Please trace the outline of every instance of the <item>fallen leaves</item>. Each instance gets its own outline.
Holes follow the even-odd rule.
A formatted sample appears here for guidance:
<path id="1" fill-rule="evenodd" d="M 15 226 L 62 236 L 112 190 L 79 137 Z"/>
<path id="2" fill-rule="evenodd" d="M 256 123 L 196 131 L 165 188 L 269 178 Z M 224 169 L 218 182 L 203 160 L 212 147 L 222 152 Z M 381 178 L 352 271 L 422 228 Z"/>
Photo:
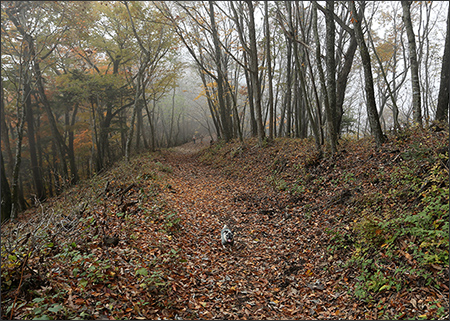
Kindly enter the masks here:
<path id="1" fill-rule="evenodd" d="M 231 143 L 222 147 L 221 156 L 209 157 L 208 150 L 191 154 L 186 146 L 174 151 L 164 151 L 145 160 L 135 160 L 140 164 L 107 174 L 107 183 L 100 181 L 83 215 L 84 236 L 60 253 L 65 259 L 53 260 L 44 265 L 51 286 L 39 293 L 47 298 L 45 308 L 53 315 L 60 315 L 59 306 L 67 306 L 71 317 L 117 319 L 319 319 L 424 318 L 443 316 L 448 309 L 448 289 L 444 281 L 439 291 L 427 286 L 411 272 L 409 279 L 388 279 L 399 274 L 400 266 L 387 255 L 393 244 L 383 240 L 374 256 L 382 259 L 366 269 L 379 269 L 378 279 L 364 280 L 376 290 L 368 301 L 359 300 L 355 295 L 359 282 L 360 272 L 351 264 L 345 265 L 352 253 L 361 254 L 362 249 L 354 249 L 354 226 L 360 222 L 361 214 L 351 212 L 361 199 L 382 209 L 397 209 L 397 203 L 384 204 L 386 200 L 375 193 L 389 185 L 378 164 L 383 164 L 383 172 L 389 171 L 390 159 L 402 162 L 396 153 L 371 151 L 363 140 L 334 158 L 307 160 L 312 145 L 305 141 L 281 139 L 270 147 L 258 148 L 248 144 Z M 235 233 L 235 244 L 231 251 L 223 250 L 220 240 L 220 231 L 225 222 Z M 401 243 L 397 256 L 414 269 L 418 263 L 408 245 L 413 239 Z M 34 317 L 37 307 L 24 304 L 18 311 L 16 317 Z M 375 225 L 370 235 L 376 241 L 384 236 L 384 231 Z M 429 269 L 434 273 L 444 273 L 446 267 L 433 262 Z M 397 281 L 402 285 L 398 290 L 385 280 Z M 239 148 L 239 154 L 228 151 Z"/>

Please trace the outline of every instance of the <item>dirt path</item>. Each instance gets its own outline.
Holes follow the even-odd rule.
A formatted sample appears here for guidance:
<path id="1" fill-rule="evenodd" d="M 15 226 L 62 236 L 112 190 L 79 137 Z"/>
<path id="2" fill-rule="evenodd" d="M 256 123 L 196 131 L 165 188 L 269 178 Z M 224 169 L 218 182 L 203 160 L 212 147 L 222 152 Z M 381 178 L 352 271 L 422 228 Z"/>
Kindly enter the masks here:
<path id="1" fill-rule="evenodd" d="M 328 261 L 319 245 L 319 239 L 309 239 L 304 235 L 311 235 L 310 228 L 318 231 L 312 234 L 319 238 L 324 227 L 313 220 L 304 220 L 301 216 L 284 207 L 282 198 L 271 189 L 264 189 L 257 179 L 241 180 L 225 176 L 218 170 L 200 163 L 193 152 L 185 147 L 163 155 L 173 169 L 170 192 L 167 198 L 169 205 L 176 210 L 181 218 L 183 232 L 178 241 L 184 252 L 180 280 L 176 287 L 179 296 L 176 300 L 182 307 L 179 316 L 183 318 L 258 319 L 315 319 L 319 317 L 336 317 L 355 318 L 350 307 L 346 313 L 340 312 L 350 300 L 345 300 L 345 291 L 335 291 L 327 288 L 328 279 L 337 277 L 330 265 L 327 274 L 322 273 Z M 235 245 L 232 251 L 223 250 L 220 241 L 220 230 L 226 222 L 235 233 Z M 305 228 L 308 233 L 302 233 Z"/>

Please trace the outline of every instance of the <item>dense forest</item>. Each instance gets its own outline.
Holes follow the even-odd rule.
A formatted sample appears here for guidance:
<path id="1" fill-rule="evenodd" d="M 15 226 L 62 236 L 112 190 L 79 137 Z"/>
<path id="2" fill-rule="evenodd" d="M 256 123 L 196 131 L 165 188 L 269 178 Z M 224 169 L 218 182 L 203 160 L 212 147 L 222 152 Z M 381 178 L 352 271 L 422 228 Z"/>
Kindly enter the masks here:
<path id="1" fill-rule="evenodd" d="M 449 93 L 448 2 L 374 1 L 341 2 L 291 1 L 282 2 L 224 1 L 211 2 L 193 1 L 37 1 L 3 1 L 1 5 L 2 23 L 1 123 L 2 221 L 33 205 L 37 204 L 84 179 L 100 173 L 121 158 L 129 159 L 131 154 L 182 144 L 194 138 L 227 140 L 257 137 L 260 145 L 277 137 L 314 138 L 317 152 L 329 151 L 333 155 L 338 153 L 339 139 L 344 136 L 373 136 L 376 146 L 382 146 L 388 131 L 397 131 L 405 126 L 429 126 L 434 121 L 447 121 Z"/>
<path id="2" fill-rule="evenodd" d="M 450 5 L 441 1 L 2 1 L 1 144 L 1 319 L 110 320 L 124 319 L 177 320 L 202 319 L 262 319 L 287 320 L 328 319 L 447 320 L 449 316 L 449 62 Z"/>

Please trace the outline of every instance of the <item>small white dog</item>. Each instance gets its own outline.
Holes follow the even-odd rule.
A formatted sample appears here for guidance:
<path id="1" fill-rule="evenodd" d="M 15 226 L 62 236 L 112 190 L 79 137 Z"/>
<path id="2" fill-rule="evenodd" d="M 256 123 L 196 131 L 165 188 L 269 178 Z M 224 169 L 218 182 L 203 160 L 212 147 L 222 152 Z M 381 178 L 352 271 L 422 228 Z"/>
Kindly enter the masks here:
<path id="1" fill-rule="evenodd" d="M 234 242 L 233 235 L 232 231 L 229 229 L 227 225 L 224 225 L 221 232 L 221 241 L 224 248 L 225 248 L 225 245 L 229 245 L 232 246 Z"/>

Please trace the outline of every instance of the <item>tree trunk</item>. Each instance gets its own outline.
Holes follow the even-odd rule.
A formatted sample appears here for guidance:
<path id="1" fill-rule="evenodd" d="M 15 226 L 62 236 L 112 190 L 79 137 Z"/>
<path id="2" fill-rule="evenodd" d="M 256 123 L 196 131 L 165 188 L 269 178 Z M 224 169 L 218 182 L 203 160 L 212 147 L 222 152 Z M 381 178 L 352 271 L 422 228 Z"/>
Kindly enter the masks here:
<path id="1" fill-rule="evenodd" d="M 66 152 L 66 146 L 64 142 L 61 134 L 58 129 L 57 123 L 46 95 L 39 64 L 37 61 L 33 61 L 36 80 L 38 87 L 38 91 L 40 98 L 42 102 L 48 118 L 51 130 L 60 159 L 63 171 L 62 175 L 65 179 L 69 178 L 67 165 L 65 156 Z"/>
<path id="2" fill-rule="evenodd" d="M 22 16 L 19 16 L 18 20 L 10 7 L 6 12 L 9 18 L 15 26 L 22 36 L 26 44 L 27 55 L 33 63 L 32 65 L 35 75 L 38 93 L 43 104 L 48 117 L 49 122 L 53 137 L 55 140 L 61 160 L 63 171 L 63 176 L 68 177 L 68 172 L 65 157 L 65 146 L 62 137 L 57 128 L 56 120 L 55 119 L 46 96 L 41 73 L 39 62 L 35 52 L 34 41 L 32 37 L 24 28 L 23 22 L 28 21 L 23 10 Z"/>
<path id="3" fill-rule="evenodd" d="M 70 124 L 68 132 L 68 149 L 67 151 L 71 173 L 71 178 L 70 180 L 72 185 L 78 183 L 79 179 L 78 170 L 76 164 L 75 158 L 74 137 L 74 131 L 73 129 L 75 125 L 76 121 L 76 117 L 78 110 L 78 104 L 75 104 L 71 120 L 70 119 Z"/>
<path id="4" fill-rule="evenodd" d="M 318 3 L 314 2 L 313 11 L 313 16 L 312 20 L 314 37 L 316 45 L 315 56 L 316 56 L 318 75 L 319 73 L 319 79 L 321 87 L 321 91 L 323 95 L 323 99 L 325 110 L 325 115 L 327 115 L 329 111 L 329 101 L 327 92 L 326 87 L 325 77 L 322 65 L 320 41 L 319 37 L 317 24 L 318 20 L 317 13 L 317 4 Z M 319 124 L 322 129 L 323 120 L 319 118 Z"/>
<path id="5" fill-rule="evenodd" d="M 136 143 L 135 147 L 136 151 L 139 151 L 141 148 L 141 140 L 143 137 L 143 127 L 142 110 L 143 106 L 139 105 L 138 106 L 137 111 L 136 130 Z"/>
<path id="6" fill-rule="evenodd" d="M 31 87 L 29 83 L 30 79 L 25 79 L 24 89 L 26 98 L 24 102 L 25 106 L 25 116 L 27 124 L 27 133 L 28 141 L 30 156 L 30 160 L 33 177 L 34 186 L 37 200 L 41 201 L 45 200 L 46 195 L 43 180 L 42 174 L 38 163 L 36 146 L 34 121 L 33 112 L 31 104 Z"/>
<path id="7" fill-rule="evenodd" d="M 11 209 L 11 213 L 10 217 L 15 220 L 19 211 L 19 174 L 21 162 L 21 156 L 23 135 L 25 120 L 25 112 L 24 99 L 25 101 L 24 93 L 22 93 L 22 97 L 20 99 L 17 103 L 17 111 L 18 119 L 17 132 L 17 136 L 15 152 L 15 159 L 12 176 L 11 191 L 11 200 L 12 204 Z"/>
<path id="8" fill-rule="evenodd" d="M 6 151 L 6 156 L 8 164 L 7 169 L 10 177 L 13 169 L 14 158 L 13 156 L 9 138 L 9 133 L 7 124 L 5 118 L 6 120 L 5 107 L 4 100 L 5 96 L 3 88 L 3 81 L 4 80 L 0 79 L 1 91 L 1 99 L 0 104 L 1 102 L 0 111 L 0 117 L 1 125 L 0 123 L 1 135 L 2 149 Z"/>
<path id="9" fill-rule="evenodd" d="M 270 35 L 269 22 L 268 5 L 268 1 L 264 1 L 265 9 L 265 28 L 266 48 L 267 64 L 267 68 L 269 87 L 269 139 L 273 141 L 274 135 L 274 115 L 273 80 L 272 67 L 271 54 Z"/>
<path id="10" fill-rule="evenodd" d="M 361 10 L 361 12 L 358 16 L 356 9 L 355 3 L 350 0 L 350 9 L 354 16 L 353 22 L 354 24 L 355 35 L 360 49 L 360 53 L 364 71 L 366 97 L 367 101 L 367 113 L 372 135 L 374 136 L 377 147 L 380 147 L 385 140 L 382 132 L 377 110 L 376 105 L 374 90 L 372 71 L 371 66 L 370 55 L 364 39 L 361 24 L 361 20 L 363 19 L 364 11 L 364 6 Z"/>
<path id="11" fill-rule="evenodd" d="M 144 106 L 146 110 L 147 114 L 147 116 L 150 128 L 150 147 L 149 145 L 150 151 L 154 152 L 155 150 L 155 143 L 154 134 L 155 136 L 154 129 L 154 123 L 153 116 L 152 118 L 154 107 L 151 112 L 148 106 L 147 99 L 144 99 Z M 155 103 L 154 99 L 153 102 Z"/>
<path id="12" fill-rule="evenodd" d="M 408 41 L 409 57 L 411 69 L 412 98 L 413 117 L 413 121 L 420 126 L 422 126 L 421 96 L 420 88 L 419 75 L 419 64 L 417 58 L 417 54 L 415 38 L 411 20 L 410 11 L 411 1 L 401 1 L 403 12 L 403 20 L 406 29 Z"/>
<path id="13" fill-rule="evenodd" d="M 334 1 L 326 1 L 326 8 L 325 18 L 326 22 L 326 55 L 327 77 L 326 81 L 327 85 L 328 97 L 327 123 L 328 127 L 332 155 L 337 152 L 337 134 L 335 126 L 336 122 L 336 77 L 335 48 L 335 34 L 334 11 Z"/>
<path id="14" fill-rule="evenodd" d="M 399 128 L 398 119 L 398 109 L 395 97 L 388 80 L 381 60 L 378 54 L 377 53 L 373 40 L 370 34 L 369 35 L 369 41 L 372 46 L 374 54 L 375 57 L 377 61 L 384 80 L 385 81 L 385 85 L 391 99 L 392 105 L 393 105 L 394 117 L 394 128 L 395 130 Z M 380 115 L 382 115 L 383 111 L 383 107 L 384 105 L 387 101 L 387 96 L 383 101 L 383 105 L 380 109 Z"/>
<path id="15" fill-rule="evenodd" d="M 315 82 L 311 63 L 309 58 L 309 54 L 308 50 L 304 50 L 305 59 L 311 74 L 311 79 L 313 90 L 315 96 L 317 108 L 317 117 L 314 117 L 312 111 L 312 106 L 311 106 L 306 87 L 306 71 L 301 73 L 301 66 L 296 47 L 294 47 L 294 52 L 296 67 L 299 71 L 299 76 L 300 89 L 303 94 L 304 99 L 305 103 L 304 103 L 307 115 L 312 128 L 317 151 L 321 158 L 323 152 L 321 146 L 323 140 L 323 136 L 320 125 L 321 115 L 320 104 Z M 304 31 L 303 24 L 300 24 L 303 36 L 302 42 L 306 43 L 305 33 Z M 307 122 L 305 120 L 305 135 L 306 137 Z M 312 14 L 310 18 L 314 18 Z"/>
<path id="16" fill-rule="evenodd" d="M 254 14 L 254 9 L 252 1 L 246 1 L 248 7 L 249 13 L 249 29 L 250 51 L 249 55 L 250 57 L 250 73 L 252 81 L 252 84 L 255 101 L 255 109 L 259 143 L 261 145 L 263 140 L 265 136 L 264 126 L 262 120 L 261 94 L 260 81 L 258 73 L 258 57 L 256 40 L 256 36 Z"/>
<path id="17" fill-rule="evenodd" d="M 214 10 L 214 5 L 212 1 L 209 2 L 210 12 L 209 11 L 210 17 L 214 47 L 215 51 L 215 62 L 217 70 L 217 85 L 219 105 L 220 115 L 222 123 L 223 137 L 227 142 L 232 138 L 232 134 L 231 121 L 228 109 L 225 102 L 224 90 L 223 81 L 224 77 L 224 73 L 222 69 L 222 57 L 221 50 L 219 42 L 217 29 L 215 21 Z"/>
<path id="18" fill-rule="evenodd" d="M 247 91 L 249 107 L 250 119 L 250 126 L 251 136 L 256 137 L 258 133 L 257 127 L 257 123 L 255 115 L 254 102 L 253 88 L 252 84 L 252 80 L 247 69 L 244 68 L 244 74 L 246 79 L 247 87 Z M 247 55 L 247 51 L 243 53 L 244 59 L 244 63 L 247 68 L 248 66 Z"/>
<path id="19" fill-rule="evenodd" d="M 205 92 L 206 97 L 210 114 L 211 115 L 218 139 L 219 137 L 220 139 L 223 131 L 219 116 L 215 110 L 214 105 L 212 99 L 212 95 L 211 95 L 209 87 L 207 85 L 206 77 L 202 70 L 199 70 L 200 77 L 202 81 Z"/>
<path id="20" fill-rule="evenodd" d="M 447 122 L 449 119 L 448 115 L 449 113 L 449 104 L 450 82 L 450 43 L 449 39 L 450 35 L 450 5 L 449 10 L 447 18 L 447 30 L 445 43 L 444 50 L 444 54 L 442 62 L 441 76 L 439 93 L 438 98 L 435 120 L 440 121 Z"/>
<path id="21" fill-rule="evenodd" d="M 286 77 L 284 93 L 284 98 L 283 109 L 281 117 L 280 124 L 278 130 L 278 136 L 282 136 L 283 128 L 285 131 L 285 136 L 289 136 L 291 129 L 291 121 L 292 117 L 291 113 L 292 87 L 292 73 L 291 69 L 292 59 L 292 42 L 287 35 L 286 38 L 287 45 L 286 68 Z"/>
<path id="22" fill-rule="evenodd" d="M 354 34 L 352 34 L 349 46 L 344 56 L 344 64 L 341 70 L 338 75 L 336 85 L 336 95 L 337 93 L 336 102 L 336 111 L 337 111 L 335 127 L 337 133 L 340 134 L 341 128 L 342 117 L 344 113 L 343 108 L 345 94 L 348 78 L 353 62 L 354 55 L 356 51 L 357 47 L 357 42 Z"/>
<path id="23" fill-rule="evenodd" d="M 138 104 L 140 104 L 141 90 L 142 83 L 143 79 L 143 74 L 146 66 L 149 60 L 148 55 L 146 58 L 146 62 L 141 62 L 141 65 L 138 72 L 135 97 L 133 111 L 130 123 L 130 128 L 128 132 L 127 141 L 126 139 L 125 156 L 125 160 L 127 163 L 130 161 L 131 155 L 131 150 L 132 140 L 134 132 L 134 125 L 137 113 L 138 108 L 139 108 Z"/>
<path id="24" fill-rule="evenodd" d="M 1 172 L 1 223 L 10 218 L 11 212 L 12 203 L 11 196 L 11 192 L 8 181 L 7 181 L 5 168 L 3 158 L 3 154 L 0 150 Z"/>

